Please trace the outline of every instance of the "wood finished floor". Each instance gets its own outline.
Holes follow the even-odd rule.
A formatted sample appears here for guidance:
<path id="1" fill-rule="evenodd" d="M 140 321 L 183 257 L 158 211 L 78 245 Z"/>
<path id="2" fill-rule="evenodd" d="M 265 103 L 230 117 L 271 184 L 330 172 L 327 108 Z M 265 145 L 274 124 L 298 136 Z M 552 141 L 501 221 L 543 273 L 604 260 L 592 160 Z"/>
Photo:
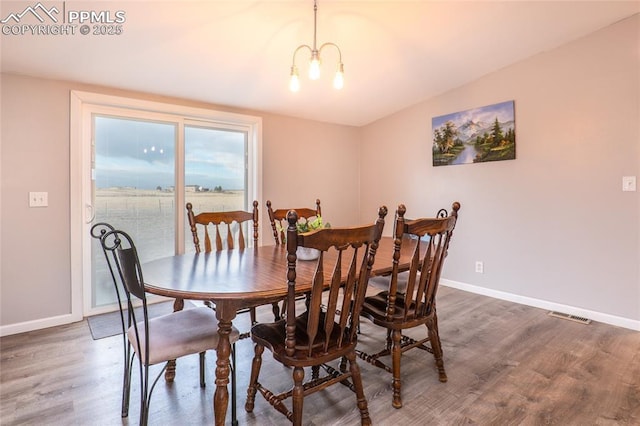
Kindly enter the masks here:
<path id="1" fill-rule="evenodd" d="M 640 425 L 640 333 L 599 323 L 587 325 L 550 317 L 542 310 L 442 287 L 438 300 L 441 337 L 449 383 L 439 383 L 432 355 L 415 349 L 403 357 L 403 409 L 396 410 L 391 407 L 390 375 L 361 361 L 360 365 L 372 421 L 381 425 Z M 120 417 L 122 358 L 122 339 L 118 336 L 93 341 L 86 320 L 78 323 L 0 338 L 0 425 L 137 425 L 139 405 L 135 372 L 129 419 Z M 207 388 L 201 389 L 198 383 L 197 355 L 178 360 L 178 375 L 173 385 L 158 384 L 151 403 L 150 425 L 201 425 L 213 423 L 212 404 L 214 385 L 215 353 L 207 353 Z M 304 425 L 355 425 L 360 423 L 354 395 L 345 387 L 336 385 L 305 399 Z M 258 395 L 253 414 L 243 411 L 253 347 L 248 339 L 237 344 L 239 377 L 238 414 L 240 425 L 279 425 L 288 423 Z M 290 385 L 290 371 L 283 368 L 265 351 L 261 381 L 275 387 L 281 381 L 283 390 Z M 383 342 L 384 331 L 363 320 L 360 347 L 371 351 Z M 263 318 L 269 318 L 270 307 L 259 310 Z"/>

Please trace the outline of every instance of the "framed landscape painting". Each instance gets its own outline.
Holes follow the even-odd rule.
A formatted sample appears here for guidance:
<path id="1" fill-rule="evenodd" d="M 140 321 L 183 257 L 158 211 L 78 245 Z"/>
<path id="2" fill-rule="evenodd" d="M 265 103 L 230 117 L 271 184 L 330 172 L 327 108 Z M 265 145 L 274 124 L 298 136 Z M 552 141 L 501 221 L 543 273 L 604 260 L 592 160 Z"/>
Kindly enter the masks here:
<path id="1" fill-rule="evenodd" d="M 432 118 L 433 144 L 432 150 L 433 166 L 453 165 L 515 159 L 515 148 L 516 144 L 515 129 L 514 100 L 499 103 Z"/>

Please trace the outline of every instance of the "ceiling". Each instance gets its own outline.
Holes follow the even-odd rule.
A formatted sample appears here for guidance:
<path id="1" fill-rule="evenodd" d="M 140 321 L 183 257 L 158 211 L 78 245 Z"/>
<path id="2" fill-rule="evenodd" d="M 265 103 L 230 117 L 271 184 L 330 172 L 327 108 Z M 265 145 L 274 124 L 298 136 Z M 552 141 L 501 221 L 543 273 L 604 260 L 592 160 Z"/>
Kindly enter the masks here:
<path id="1" fill-rule="evenodd" d="M 67 35 L 1 35 L 1 72 L 83 82 L 348 125 L 361 126 L 464 84 L 523 59 L 551 49 L 640 12 L 640 1 L 443 1 L 319 0 L 317 20 L 317 43 L 332 42 L 340 46 L 345 72 L 345 86 L 340 92 L 331 87 L 337 60 L 336 50 L 323 50 L 322 77 L 315 82 L 307 79 L 307 54 L 301 51 L 296 59 L 301 75 L 301 90 L 294 94 L 287 89 L 293 53 L 298 44 L 313 44 L 313 2 L 309 0 L 256 1 L 244 0 L 219 1 L 139 1 L 43 2 L 44 6 L 66 10 L 59 17 L 78 10 L 107 11 L 114 20 L 118 11 L 123 11 L 126 19 L 120 35 L 73 34 Z M 0 19 L 19 13 L 37 1 L 12 2 L 3 0 L 0 4 Z M 23 15 L 21 23 L 37 24 L 33 16 Z"/>

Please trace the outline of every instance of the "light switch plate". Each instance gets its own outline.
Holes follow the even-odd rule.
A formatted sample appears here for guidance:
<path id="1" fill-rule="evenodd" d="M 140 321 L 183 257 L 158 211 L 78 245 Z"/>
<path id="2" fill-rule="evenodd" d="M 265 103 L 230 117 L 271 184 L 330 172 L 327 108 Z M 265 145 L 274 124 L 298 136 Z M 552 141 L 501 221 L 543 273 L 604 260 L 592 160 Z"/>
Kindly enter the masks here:
<path id="1" fill-rule="evenodd" d="M 29 207 L 47 207 L 48 205 L 48 192 L 29 192 Z"/>
<path id="2" fill-rule="evenodd" d="M 622 190 L 626 192 L 631 192 L 636 191 L 636 176 L 623 176 L 622 181 Z"/>

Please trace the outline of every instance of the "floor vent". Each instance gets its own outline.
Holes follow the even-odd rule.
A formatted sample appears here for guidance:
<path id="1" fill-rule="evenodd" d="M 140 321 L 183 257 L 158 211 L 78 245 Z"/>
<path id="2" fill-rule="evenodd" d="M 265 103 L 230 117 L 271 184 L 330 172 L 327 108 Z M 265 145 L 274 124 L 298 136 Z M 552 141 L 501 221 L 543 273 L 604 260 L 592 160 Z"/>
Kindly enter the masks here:
<path id="1" fill-rule="evenodd" d="M 554 311 L 552 311 L 548 313 L 549 316 L 558 318 L 565 319 L 584 324 L 589 324 L 591 323 L 591 319 L 586 318 L 573 315 Z"/>

